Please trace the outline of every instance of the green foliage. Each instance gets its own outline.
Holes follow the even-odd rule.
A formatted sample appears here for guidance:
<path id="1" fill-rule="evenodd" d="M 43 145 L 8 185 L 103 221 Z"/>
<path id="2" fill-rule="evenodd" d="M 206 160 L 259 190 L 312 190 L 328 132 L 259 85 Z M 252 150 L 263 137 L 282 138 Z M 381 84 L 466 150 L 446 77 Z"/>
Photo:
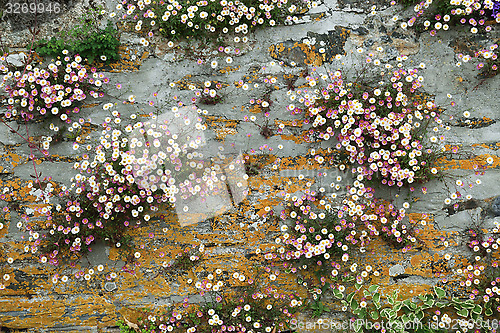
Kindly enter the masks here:
<path id="1" fill-rule="evenodd" d="M 324 314 L 322 313 L 329 312 L 329 308 L 325 306 L 325 305 L 321 300 L 317 300 L 309 303 L 309 308 L 313 311 L 312 318 L 319 317 Z"/>
<path id="2" fill-rule="evenodd" d="M 480 323 L 484 329 L 490 326 L 488 318 L 491 314 L 485 311 L 486 305 L 482 306 L 471 299 L 461 299 L 450 296 L 443 288 L 436 286 L 431 294 L 422 294 L 417 297 L 400 300 L 398 291 L 394 291 L 390 294 L 383 294 L 377 285 L 373 285 L 363 290 L 363 298 L 359 299 L 359 292 L 354 291 L 345 296 L 341 301 L 348 310 L 359 319 L 370 321 L 387 323 L 387 332 L 394 333 L 434 333 L 447 332 L 439 325 L 444 323 L 445 328 L 451 326 L 450 322 L 456 321 L 458 325 L 462 319 L 464 324 L 472 322 Z M 359 332 L 372 332 L 363 325 L 354 325 L 354 331 Z M 439 317 L 434 314 L 439 314 Z"/>
<path id="3" fill-rule="evenodd" d="M 122 320 L 118 320 L 117 322 L 117 326 L 120 328 L 120 332 L 123 333 L 134 333 L 135 331 L 130 327 Z"/>
<path id="4" fill-rule="evenodd" d="M 176 304 L 161 313 L 146 309 L 140 310 L 142 314 L 138 320 L 136 331 L 149 332 L 153 329 L 157 331 L 190 332 L 215 332 L 215 327 L 222 324 L 236 332 L 254 331 L 255 328 L 261 328 L 256 332 L 282 332 L 290 327 L 289 318 L 301 308 L 302 303 L 296 301 L 298 294 L 292 294 L 287 296 L 275 297 L 277 290 L 270 286 L 265 287 L 257 274 L 257 280 L 243 286 L 239 286 L 234 290 L 219 291 L 211 292 L 205 302 L 200 304 L 192 304 L 186 308 L 185 304 Z M 123 328 L 123 322 L 117 323 L 124 333 L 132 332 L 128 326 Z M 200 282 L 204 287 L 209 282 L 215 284 L 215 280 L 211 279 Z M 297 303 L 293 305 L 290 300 Z"/>
<path id="5" fill-rule="evenodd" d="M 193 37 L 197 38 L 201 36 L 211 39 L 219 37 L 221 32 L 225 32 L 229 29 L 233 30 L 233 26 L 229 24 L 229 19 L 218 20 L 216 15 L 212 16 L 211 14 L 214 13 L 220 16 L 225 6 L 221 5 L 221 1 L 208 1 L 206 6 L 200 7 L 200 9 L 208 13 L 208 17 L 202 18 L 199 14 L 189 19 L 193 26 L 189 26 L 180 18 L 184 15 L 189 14 L 190 2 L 186 1 L 176 15 L 172 17 L 167 21 L 159 20 L 160 32 L 170 38 L 176 39 L 182 37 Z M 270 18 L 266 19 L 263 12 L 260 12 L 259 7 L 260 2 L 255 0 L 244 0 L 239 3 L 249 8 L 252 7 L 257 8 L 256 15 L 249 20 L 243 15 L 238 24 L 247 24 L 250 29 L 256 28 L 256 24 L 251 23 L 263 17 L 265 20 L 262 26 L 269 26 L 269 20 L 277 20 L 284 15 L 282 9 L 275 7 L 269 12 Z M 163 13 L 167 11 L 168 3 L 161 4 L 161 1 L 153 11 L 157 13 Z M 205 25 L 209 25 L 213 28 L 211 32 L 205 29 Z"/>
<path id="6" fill-rule="evenodd" d="M 491 58 L 490 58 L 482 60 L 483 62 L 480 68 L 480 73 L 479 71 L 478 77 L 485 79 L 493 77 L 499 73 L 498 67 L 499 69 L 500 65 L 500 58 L 493 59 Z"/>
<path id="7" fill-rule="evenodd" d="M 35 51 L 42 56 L 55 57 L 61 54 L 62 51 L 66 49 L 71 53 L 80 55 L 82 58 L 87 59 L 88 63 L 92 63 L 97 60 L 107 63 L 119 59 L 118 48 L 120 44 L 118 37 L 118 31 L 114 28 L 112 23 L 108 21 L 107 27 L 103 29 L 99 28 L 98 21 L 98 10 L 91 9 L 81 17 L 79 23 L 68 31 L 62 31 L 58 37 L 54 36 L 49 40 L 40 40 L 35 47 Z"/>

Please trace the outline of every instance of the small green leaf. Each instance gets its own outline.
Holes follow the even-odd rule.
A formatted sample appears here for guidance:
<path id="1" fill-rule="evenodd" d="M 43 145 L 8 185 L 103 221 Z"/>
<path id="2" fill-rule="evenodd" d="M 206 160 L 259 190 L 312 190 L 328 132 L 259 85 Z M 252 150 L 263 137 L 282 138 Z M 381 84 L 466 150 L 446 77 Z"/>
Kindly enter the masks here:
<path id="1" fill-rule="evenodd" d="M 442 308 L 447 305 L 449 304 L 446 302 L 441 301 L 437 301 L 436 304 L 437 307 Z"/>
<path id="2" fill-rule="evenodd" d="M 403 304 L 401 303 L 403 302 L 396 302 L 393 306 L 393 310 L 397 312 L 398 311 L 400 310 Z"/>
<path id="3" fill-rule="evenodd" d="M 435 302 L 433 299 L 431 299 L 424 302 L 424 304 L 425 306 L 429 308 L 433 306 Z"/>
<path id="4" fill-rule="evenodd" d="M 444 289 L 440 288 L 441 287 L 434 286 L 434 290 L 436 294 L 440 299 L 444 297 L 445 297 L 446 293 Z"/>
<path id="5" fill-rule="evenodd" d="M 339 299 L 342 299 L 343 298 L 343 294 L 337 289 L 333 289 L 334 296 Z"/>
<path id="6" fill-rule="evenodd" d="M 373 320 L 377 320 L 379 318 L 379 314 L 378 311 L 372 310 L 374 311 L 370 311 L 370 316 Z"/>
<path id="7" fill-rule="evenodd" d="M 461 310 L 456 312 L 457 314 L 458 315 L 463 317 L 467 317 L 469 313 L 470 312 L 466 309 L 461 309 Z"/>
<path id="8" fill-rule="evenodd" d="M 375 293 L 372 298 L 373 300 L 373 302 L 379 302 L 380 300 L 380 293 Z"/>
<path id="9" fill-rule="evenodd" d="M 478 304 L 476 304 L 474 308 L 473 310 L 472 308 L 472 312 L 479 315 L 480 314 L 482 313 L 482 307 Z"/>
<path id="10" fill-rule="evenodd" d="M 493 313 L 492 309 L 490 308 L 486 308 L 485 311 L 485 316 L 491 316 Z"/>
<path id="11" fill-rule="evenodd" d="M 369 287 L 368 290 L 372 293 L 377 292 L 377 291 L 379 288 L 379 286 L 377 285 L 373 285 Z"/>
<path id="12" fill-rule="evenodd" d="M 358 304 L 357 300 L 353 299 L 350 303 L 350 307 L 354 310 L 356 310 L 359 306 L 359 302 Z"/>
<path id="13" fill-rule="evenodd" d="M 475 304 L 473 300 L 468 300 L 463 303 L 463 307 L 464 307 L 470 310 L 470 309 L 474 309 L 476 304 Z"/>
<path id="14" fill-rule="evenodd" d="M 348 294 L 346 298 L 346 299 L 349 304 L 352 300 L 355 294 L 353 291 L 352 293 Z"/>

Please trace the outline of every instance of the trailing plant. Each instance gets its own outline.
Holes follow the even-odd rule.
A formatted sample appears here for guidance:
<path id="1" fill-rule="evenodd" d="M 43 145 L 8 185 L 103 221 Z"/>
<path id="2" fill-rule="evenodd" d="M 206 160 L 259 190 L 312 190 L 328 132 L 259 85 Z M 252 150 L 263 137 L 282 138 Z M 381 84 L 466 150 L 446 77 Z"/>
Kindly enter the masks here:
<path id="1" fill-rule="evenodd" d="M 149 122 L 138 122 L 121 127 L 121 117 L 117 111 L 112 111 L 113 117 L 106 118 L 102 126 L 103 131 L 97 145 L 92 149 L 94 156 L 83 154 L 81 161 L 75 163 L 74 167 L 78 172 L 70 189 L 63 189 L 61 196 L 66 202 L 56 205 L 51 209 L 44 208 L 41 212 L 49 217 L 45 232 L 41 235 L 30 227 L 30 232 L 35 240 L 33 245 L 35 252 L 38 246 L 42 247 L 41 259 L 57 266 L 61 257 L 78 257 L 82 252 L 91 251 L 91 245 L 99 239 L 109 242 L 117 247 L 128 246 L 131 238 L 126 235 L 126 230 L 148 221 L 160 208 L 169 209 L 174 203 L 183 204 L 191 196 L 202 196 L 210 191 L 209 185 L 201 183 L 201 178 L 217 181 L 216 175 L 211 174 L 212 168 L 203 169 L 203 163 L 197 159 L 198 153 L 192 150 L 198 139 L 171 133 L 168 126 L 164 125 L 158 128 Z M 199 116 L 191 126 L 202 129 Z M 110 110 L 112 103 L 103 105 L 105 110 Z M 78 149 L 79 145 L 75 141 L 74 148 Z M 180 207 L 186 211 L 190 206 Z M 187 117 L 182 121 L 191 122 Z M 172 137 L 179 138 L 178 143 Z M 157 116 L 149 115 L 155 120 Z M 185 131 L 191 130 L 186 126 Z"/>
<path id="2" fill-rule="evenodd" d="M 466 26 L 471 35 L 463 37 L 472 37 L 478 34 L 486 34 L 493 30 L 496 25 L 500 22 L 500 2 L 488 0 L 480 1 L 444 0 L 438 0 L 436 3 L 431 0 L 417 3 L 414 7 L 415 16 L 411 17 L 408 21 L 401 24 L 403 28 L 415 26 L 415 29 L 419 32 L 428 31 L 433 36 L 437 35 L 440 30 L 449 30 L 451 26 L 461 25 Z M 492 77 L 498 73 L 498 54 L 496 50 L 498 47 L 497 42 L 492 41 L 485 50 L 481 50 L 473 51 L 474 54 L 468 55 L 459 54 L 460 61 L 456 66 L 460 66 L 461 62 L 468 62 L 472 56 L 479 58 L 480 62 L 476 65 L 480 71 L 479 76 L 483 78 Z M 484 51 L 486 51 L 485 61 L 482 60 Z"/>
<path id="3" fill-rule="evenodd" d="M 62 56 L 47 65 L 34 65 L 28 64 L 24 73 L 6 66 L 0 66 L 0 70 L 5 74 L 1 85 L 6 95 L 5 105 L 7 109 L 3 116 L 8 119 L 22 119 L 26 121 L 45 118 L 58 117 L 63 121 L 68 121 L 71 114 L 78 113 L 82 104 L 90 97 L 97 98 L 102 96 L 102 85 L 108 83 L 109 79 L 93 67 L 89 69 L 82 64 L 82 56 L 70 56 L 68 50 L 62 50 Z"/>
<path id="4" fill-rule="evenodd" d="M 208 105 L 216 105 L 222 102 L 223 96 L 218 92 L 222 87 L 222 83 L 216 82 L 206 81 L 203 90 L 195 92 L 197 99 L 201 104 Z"/>
<path id="5" fill-rule="evenodd" d="M 99 21 L 98 17 L 102 9 L 96 9 L 90 8 L 84 13 L 75 26 L 68 30 L 61 31 L 58 36 L 54 36 L 47 40 L 43 39 L 37 42 L 35 46 L 35 50 L 39 55 L 49 57 L 57 57 L 63 50 L 67 50 L 72 54 L 79 55 L 89 63 L 100 62 L 108 63 L 119 59 L 118 48 L 120 44 L 118 36 L 118 31 L 113 25 L 111 21 L 107 21 L 107 26 L 103 29 L 99 27 Z"/>
<path id="6" fill-rule="evenodd" d="M 216 281 L 222 272 L 218 269 L 215 275 L 210 274 L 202 281 L 197 282 L 196 286 L 202 295 L 209 295 L 205 302 L 198 305 L 185 303 L 172 306 L 165 311 L 157 311 L 145 310 L 137 322 L 138 327 L 133 330 L 121 323 L 121 332 L 137 332 L 141 330 L 156 330 L 178 332 L 225 332 L 229 331 L 242 332 L 284 332 L 290 327 L 290 321 L 303 303 L 296 294 L 286 294 L 280 293 L 272 286 L 264 286 L 261 280 L 246 279 L 245 275 L 235 272 L 230 277 L 230 282 L 237 281 L 238 286 L 231 290 L 222 280 Z"/>
<path id="7" fill-rule="evenodd" d="M 334 141 L 335 147 L 349 152 L 349 157 L 344 164 L 354 164 L 356 173 L 366 180 L 376 179 L 384 185 L 401 187 L 414 182 L 424 182 L 437 177 L 437 169 L 434 165 L 440 155 L 440 148 L 434 144 L 441 140 L 428 131 L 434 126 L 437 131 L 444 127 L 440 118 L 441 111 L 433 101 L 419 93 L 423 79 L 418 73 L 418 68 L 407 71 L 399 68 L 392 70 L 390 78 L 378 82 L 378 86 L 372 87 L 358 78 L 356 84 L 345 81 L 340 70 L 333 73 L 307 77 L 311 87 L 326 82 L 317 93 L 312 89 L 297 90 L 290 94 L 292 101 L 299 98 L 304 107 L 300 109 L 292 103 L 288 108 L 295 113 L 302 113 L 311 123 L 313 132 L 306 138 L 311 142 L 317 140 Z"/>
<path id="8" fill-rule="evenodd" d="M 310 6 L 310 2 L 305 4 L 297 2 L 291 4 L 286 0 L 263 1 L 259 0 L 216 1 L 212 0 L 189 3 L 174 1 L 137 1 L 131 0 L 118 5 L 116 9 L 126 11 L 122 18 L 132 18 L 135 31 L 150 33 L 154 30 L 165 36 L 175 40 L 181 38 L 217 37 L 221 34 L 246 34 L 257 27 L 266 26 L 274 26 L 285 19 L 292 22 L 292 15 L 303 10 L 306 6 Z"/>

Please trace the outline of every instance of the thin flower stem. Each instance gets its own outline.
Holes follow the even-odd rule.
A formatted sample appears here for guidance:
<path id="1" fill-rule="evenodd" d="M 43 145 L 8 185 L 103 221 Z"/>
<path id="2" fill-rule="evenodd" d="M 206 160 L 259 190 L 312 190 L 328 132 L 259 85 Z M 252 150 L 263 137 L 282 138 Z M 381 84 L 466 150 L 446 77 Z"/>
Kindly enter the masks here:
<path id="1" fill-rule="evenodd" d="M 39 179 L 39 175 L 37 171 L 36 166 L 35 160 L 32 147 L 33 147 L 33 143 L 29 143 L 30 153 L 30 157 L 32 161 L 33 166 L 37 184 L 38 184 L 43 196 L 44 196 L 44 203 L 45 201 L 45 197 L 44 192 L 42 188 L 41 183 Z M 27 121 L 25 121 L 25 124 L 26 132 L 29 139 L 29 133 Z"/>

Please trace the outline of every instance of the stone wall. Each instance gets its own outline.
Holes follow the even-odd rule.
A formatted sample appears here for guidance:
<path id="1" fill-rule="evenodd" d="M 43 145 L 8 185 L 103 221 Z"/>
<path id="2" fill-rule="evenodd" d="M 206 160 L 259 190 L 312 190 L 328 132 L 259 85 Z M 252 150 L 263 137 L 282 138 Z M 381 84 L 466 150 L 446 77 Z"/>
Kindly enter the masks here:
<path id="1" fill-rule="evenodd" d="M 124 117 L 133 113 L 166 112 L 180 100 L 189 105 L 194 93 L 186 87 L 210 80 L 223 83 L 223 102 L 216 105 L 204 105 L 207 141 L 213 146 L 231 147 L 253 157 L 260 168 L 248 178 L 249 195 L 241 204 L 222 214 L 189 226 L 181 226 L 171 211 L 152 219 L 150 223 L 130 230 L 134 247 L 131 253 L 139 252 L 140 258 L 135 259 L 126 251 L 102 242 L 93 246 L 92 252 L 70 267 L 56 267 L 39 262 L 37 255 L 24 251 L 30 236 L 24 229 L 22 215 L 35 216 L 37 190 L 32 178 L 34 163 L 49 189 L 71 184 L 72 166 L 84 152 L 83 148 L 73 150 L 73 143 L 69 140 L 51 144 L 50 159 L 39 156 L 32 163 L 29 146 L 24 139 L 2 124 L 0 128 L 0 190 L 3 194 L 0 206 L 8 208 L 0 233 L 0 274 L 9 276 L 0 292 L 0 328 L 42 331 L 109 331 L 121 317 L 134 322 L 140 307 L 159 308 L 188 299 L 192 302 L 202 301 L 188 279 L 202 278 L 219 267 L 226 272 L 240 271 L 251 277 L 254 265 L 262 261 L 255 249 L 265 252 L 272 247 L 280 226 L 279 221 L 270 215 L 268 207 L 279 213 L 283 204 L 282 192 L 298 193 L 309 186 L 314 190 L 333 181 L 341 171 L 318 164 L 310 149 L 327 149 L 329 145 L 306 143 L 302 137 L 307 127 L 301 118 L 288 112 L 287 78 L 296 77 L 295 87 L 306 85 L 304 69 L 333 70 L 342 65 L 354 74 L 364 61 L 365 55 L 357 55 L 359 46 L 368 52 L 382 46 L 387 60 L 407 54 L 409 67 L 424 62 L 425 91 L 453 118 L 445 121 L 452 129 L 446 133 L 444 145 L 449 149 L 459 148 L 454 159 L 442 161 L 443 178 L 418 186 L 407 214 L 412 221 L 427 220 L 419 235 L 423 245 L 405 253 L 376 238 L 358 260 L 369 263 L 381 273 L 377 280 L 387 291 L 400 290 L 401 295 L 408 297 L 432 290 L 433 285 L 469 261 L 472 255 L 465 245 L 467 228 L 480 223 L 480 228 L 491 230 L 500 221 L 499 212 L 492 205 L 498 201 L 500 178 L 499 75 L 486 79 L 478 78 L 474 63 L 467 63 L 457 66 L 458 54 L 469 52 L 463 28 L 441 31 L 437 37 L 400 28 L 402 19 L 393 20 L 393 16 L 407 17 L 413 11 L 382 1 L 342 1 L 324 0 L 299 18 L 294 24 L 263 28 L 248 35 L 248 43 L 232 43 L 232 63 L 225 64 L 222 56 L 216 69 L 209 66 L 219 52 L 216 47 L 199 41 L 180 41 L 170 47 L 165 37 L 153 36 L 148 46 L 140 44 L 141 35 L 121 31 L 121 61 L 101 68 L 110 79 L 106 96 L 82 109 L 81 116 L 90 118 L 95 130 L 108 114 L 101 105 L 118 102 L 117 108 Z M 165 273 L 162 266 L 187 247 L 205 245 L 203 260 L 188 272 Z M 45 37 L 67 27 L 89 4 L 85 2 L 74 4 L 54 20 L 41 25 L 40 37 Z M 26 52 L 31 37 L 27 30 L 15 31 L 7 21 L 0 24 L 2 41 L 10 47 L 12 53 Z M 19 132 L 34 141 L 48 133 L 48 122 L 20 126 Z M 471 199 L 455 208 L 444 202 L 456 189 L 457 178 L 474 187 L 461 187 L 462 197 L 470 193 Z M 400 206 L 407 200 L 408 190 L 382 188 L 376 193 Z M 282 272 L 278 280 L 283 289 L 300 290 L 293 276 Z M 249 103 L 250 99 L 262 98 L 267 93 L 272 103 L 267 117 L 261 107 Z M 498 39 L 498 27 L 483 38 Z M 88 281 L 83 277 L 91 267 L 96 271 Z M 476 174 L 474 165 L 484 167 L 480 176 Z M 136 96 L 133 103 L 123 103 L 130 95 Z M 323 313 L 324 318 L 334 318 L 338 313 Z M 103 4 L 111 11 L 115 5 L 109 1 Z M 241 88 L 243 80 L 251 86 L 247 91 Z M 245 116 L 256 116 L 255 122 L 245 120 Z M 482 44 L 481 36 L 469 40 Z M 273 84 L 264 83 L 271 78 L 277 79 Z M 486 157 L 493 157 L 493 163 L 486 163 Z M 63 276 L 69 276 L 68 282 L 60 282 Z M 99 265 L 105 266 L 101 273 L 96 270 Z M 60 277 L 56 284 L 52 280 L 56 274 Z M 197 66 L 197 59 L 201 59 L 206 63 Z M 470 111 L 469 119 L 464 117 L 464 111 Z M 109 278 L 111 272 L 116 272 L 117 278 Z M 16 121 L 7 125 L 17 129 Z M 450 254 L 452 259 L 445 261 L 445 254 Z M 345 56 L 339 60 L 335 58 L 338 53 Z M 235 56 L 234 48 L 241 50 Z"/>

